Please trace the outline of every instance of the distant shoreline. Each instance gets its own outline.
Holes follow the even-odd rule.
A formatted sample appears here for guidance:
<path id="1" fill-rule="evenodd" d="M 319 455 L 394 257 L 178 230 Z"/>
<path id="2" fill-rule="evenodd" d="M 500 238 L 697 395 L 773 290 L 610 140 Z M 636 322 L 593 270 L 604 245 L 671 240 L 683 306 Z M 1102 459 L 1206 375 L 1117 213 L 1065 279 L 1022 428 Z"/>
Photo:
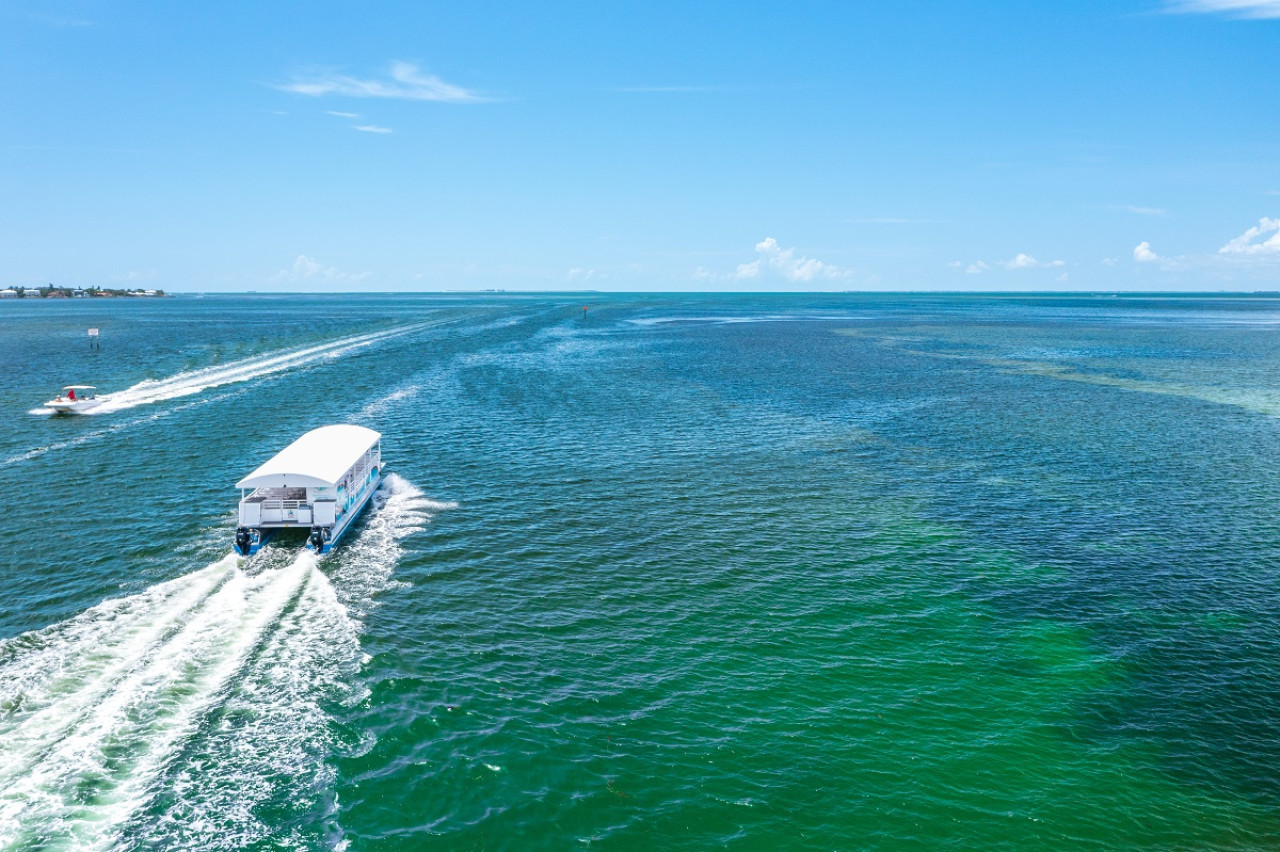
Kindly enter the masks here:
<path id="1" fill-rule="evenodd" d="M 32 298 L 45 299 L 110 298 L 162 298 L 167 295 L 164 290 L 150 289 L 123 289 L 90 287 L 84 288 L 56 287 L 49 285 L 35 288 L 20 287 L 0 289 L 0 299 L 28 299 Z"/>

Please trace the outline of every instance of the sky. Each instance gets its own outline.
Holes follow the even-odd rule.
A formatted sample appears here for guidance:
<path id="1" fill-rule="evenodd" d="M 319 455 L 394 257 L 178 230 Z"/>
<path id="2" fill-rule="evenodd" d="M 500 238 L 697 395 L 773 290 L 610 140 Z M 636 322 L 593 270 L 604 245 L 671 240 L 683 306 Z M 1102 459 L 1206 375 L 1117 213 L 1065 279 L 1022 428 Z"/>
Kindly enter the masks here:
<path id="1" fill-rule="evenodd" d="M 157 3 L 128 0 L 0 0 L 0 286 L 145 287 L 176 292 L 530 290 L 666 291 L 1063 290 L 1280 291 L 1280 116 L 1275 84 L 1280 45 L 1280 0 L 1077 0 L 1055 3 L 955 0 L 736 2 L 288 2 Z"/>

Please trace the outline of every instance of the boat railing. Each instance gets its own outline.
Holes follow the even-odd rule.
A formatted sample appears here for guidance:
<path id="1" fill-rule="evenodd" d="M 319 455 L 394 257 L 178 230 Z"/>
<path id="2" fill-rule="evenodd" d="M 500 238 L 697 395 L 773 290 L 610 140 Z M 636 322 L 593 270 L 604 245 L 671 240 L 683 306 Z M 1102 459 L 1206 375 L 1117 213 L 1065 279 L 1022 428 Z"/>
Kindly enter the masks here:
<path id="1" fill-rule="evenodd" d="M 306 500 L 264 499 L 260 501 L 264 510 L 273 509 L 281 510 L 296 509 L 309 505 Z"/>
<path id="2" fill-rule="evenodd" d="M 379 447 L 375 446 L 366 452 L 347 473 L 340 486 L 348 493 L 348 504 L 353 498 L 361 493 L 367 483 L 369 471 L 380 462 Z"/>
<path id="3" fill-rule="evenodd" d="M 306 492 L 305 488 L 291 487 L 284 488 L 272 487 L 255 489 L 243 502 L 260 503 L 265 507 L 274 508 L 295 508 L 306 504 Z"/>

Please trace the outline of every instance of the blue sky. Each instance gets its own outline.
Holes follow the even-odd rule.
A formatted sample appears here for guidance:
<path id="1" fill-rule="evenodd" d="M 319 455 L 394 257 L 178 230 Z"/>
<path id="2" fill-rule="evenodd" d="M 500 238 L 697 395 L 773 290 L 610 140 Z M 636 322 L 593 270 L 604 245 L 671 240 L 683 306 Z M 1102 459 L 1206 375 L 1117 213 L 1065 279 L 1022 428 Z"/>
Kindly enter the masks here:
<path id="1" fill-rule="evenodd" d="M 1072 2 L 610 2 L 499 3 L 365 2 L 184 3 L 3 0 L 0 8 L 0 283 L 162 287 L 174 291 L 531 289 L 666 290 L 1280 290 L 1280 112 L 1273 89 L 1280 47 L 1280 0 L 1076 0 Z"/>

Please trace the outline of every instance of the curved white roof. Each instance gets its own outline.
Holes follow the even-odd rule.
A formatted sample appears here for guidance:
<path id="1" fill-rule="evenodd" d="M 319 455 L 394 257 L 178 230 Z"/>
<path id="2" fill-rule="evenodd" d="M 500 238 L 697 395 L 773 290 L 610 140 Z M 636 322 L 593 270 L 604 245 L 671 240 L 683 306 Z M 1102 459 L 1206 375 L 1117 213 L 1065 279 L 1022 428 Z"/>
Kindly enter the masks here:
<path id="1" fill-rule="evenodd" d="M 282 487 L 333 487 L 361 456 L 381 439 L 380 433 L 361 426 L 343 424 L 322 427 L 304 434 L 237 484 L 237 488 Z"/>

